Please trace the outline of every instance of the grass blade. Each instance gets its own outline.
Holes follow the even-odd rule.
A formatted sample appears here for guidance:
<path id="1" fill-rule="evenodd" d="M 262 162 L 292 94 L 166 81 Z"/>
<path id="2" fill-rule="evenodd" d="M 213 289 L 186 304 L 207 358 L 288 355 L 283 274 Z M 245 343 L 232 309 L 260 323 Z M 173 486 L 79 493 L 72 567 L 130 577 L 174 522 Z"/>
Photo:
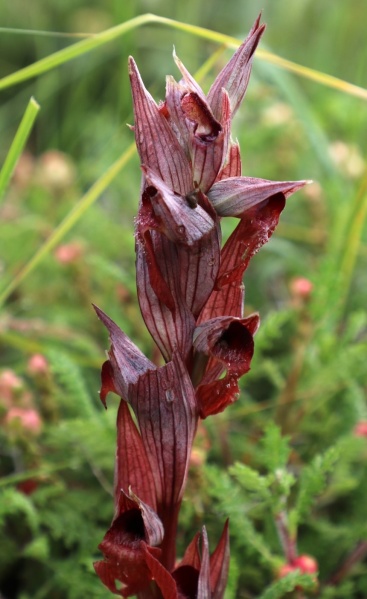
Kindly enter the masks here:
<path id="1" fill-rule="evenodd" d="M 119 37 L 136 28 L 148 24 L 155 23 L 168 26 L 211 41 L 236 49 L 242 43 L 235 38 L 204 28 L 148 13 L 134 18 L 74 44 L 48 56 L 12 74 L 0 79 L 0 89 L 4 89 L 41 74 L 65 63 Z M 257 52 L 257 57 L 267 62 L 305 78 L 315 81 L 326 86 L 363 99 L 367 101 L 367 89 L 363 88 L 340 79 L 282 58 L 269 51 L 259 48 Z"/>
<path id="2" fill-rule="evenodd" d="M 39 105 L 33 97 L 31 97 L 10 148 L 0 173 L 0 203 L 13 172 L 26 143 L 40 108 Z"/>

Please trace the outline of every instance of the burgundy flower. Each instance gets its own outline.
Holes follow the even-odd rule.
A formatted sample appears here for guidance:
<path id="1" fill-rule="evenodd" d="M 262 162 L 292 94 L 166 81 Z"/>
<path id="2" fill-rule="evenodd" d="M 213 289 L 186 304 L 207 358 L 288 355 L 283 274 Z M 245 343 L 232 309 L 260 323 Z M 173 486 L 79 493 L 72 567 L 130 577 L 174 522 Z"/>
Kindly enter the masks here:
<path id="1" fill-rule="evenodd" d="M 142 168 L 142 188 L 136 224 L 136 265 L 138 298 L 143 318 L 166 363 L 157 368 L 105 313 L 96 307 L 97 313 L 109 332 L 111 348 L 102 369 L 101 399 L 106 407 L 106 395 L 111 391 L 122 397 L 117 419 L 117 447 L 115 477 L 115 516 L 100 546 L 105 559 L 95 564 L 97 574 L 112 592 L 125 597 L 136 593 L 140 599 L 158 598 L 169 599 L 222 599 L 228 574 L 229 544 L 227 523 L 216 550 L 210 557 L 205 527 L 193 540 L 176 566 L 175 544 L 178 516 L 186 481 L 191 448 L 199 419 L 220 412 L 237 399 L 239 392 L 238 381 L 250 368 L 259 316 L 255 314 L 245 317 L 243 276 L 251 258 L 272 235 L 287 197 L 302 187 L 307 181 L 281 182 L 242 176 L 239 145 L 230 138 L 231 121 L 246 92 L 254 53 L 265 28 L 258 18 L 245 41 L 220 73 L 206 95 L 175 54 L 174 59 L 181 75 L 179 82 L 167 77 L 166 100 L 158 105 L 145 88 L 134 60 L 130 58 L 129 67 L 134 109 L 134 131 Z M 227 216 L 237 217 L 240 222 L 221 250 L 220 220 Z"/>

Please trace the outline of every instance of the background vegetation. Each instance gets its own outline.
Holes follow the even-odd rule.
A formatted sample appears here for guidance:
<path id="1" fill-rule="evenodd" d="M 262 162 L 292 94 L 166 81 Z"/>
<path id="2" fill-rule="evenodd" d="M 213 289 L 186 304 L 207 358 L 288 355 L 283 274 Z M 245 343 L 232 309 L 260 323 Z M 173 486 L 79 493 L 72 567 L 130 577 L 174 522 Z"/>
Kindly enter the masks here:
<path id="1" fill-rule="evenodd" d="M 40 0 L 36 3 L 16 0 L 0 7 L 0 93 L 1 161 L 3 165 L 31 95 L 42 107 L 0 206 L 0 594 L 3 599 L 101 599 L 109 596 L 93 572 L 92 561 L 100 556 L 96 548 L 111 520 L 116 401 L 105 413 L 98 399 L 99 371 L 107 344 L 106 334 L 91 309 L 91 301 L 105 309 L 149 356 L 154 350 L 142 323 L 135 295 L 133 222 L 138 200 L 140 173 L 135 154 L 124 154 L 134 139 L 126 124 L 133 121 L 126 65 L 127 55 L 133 54 L 147 84 L 157 99 L 164 95 L 164 74 L 177 74 L 171 58 L 172 45 L 192 73 L 206 64 L 201 80 L 204 90 L 230 53 L 222 45 L 174 28 L 155 24 L 137 28 L 87 54 L 33 78 L 4 86 L 5 77 L 79 40 L 78 34 L 98 32 L 148 12 L 207 28 L 243 39 L 261 8 L 267 27 L 265 46 L 285 58 L 366 88 L 366 3 L 358 2 L 222 0 L 173 2 L 166 0 Z M 366 318 L 367 100 L 300 77 L 257 58 L 247 97 L 234 125 L 242 148 L 244 174 L 276 179 L 312 179 L 316 182 L 290 200 L 276 235 L 253 261 L 246 278 L 246 311 L 260 310 L 262 322 L 251 372 L 244 378 L 242 398 L 223 414 L 203 422 L 193 455 L 191 476 L 182 515 L 180 549 L 205 522 L 213 547 L 227 514 L 231 517 L 232 564 L 227 599 L 286 597 L 288 591 L 324 599 L 367 597 L 367 542 L 366 495 L 367 491 Z M 277 533 L 280 517 L 288 521 L 289 533 L 297 537 L 299 552 L 313 555 L 320 567 L 319 586 L 293 575 L 277 581 L 277 573 L 285 558 Z M 118 174 L 108 186 L 105 174 L 113 163 Z M 101 176 L 103 193 L 92 187 Z M 33 29 L 40 33 L 22 33 L 13 29 Z"/>

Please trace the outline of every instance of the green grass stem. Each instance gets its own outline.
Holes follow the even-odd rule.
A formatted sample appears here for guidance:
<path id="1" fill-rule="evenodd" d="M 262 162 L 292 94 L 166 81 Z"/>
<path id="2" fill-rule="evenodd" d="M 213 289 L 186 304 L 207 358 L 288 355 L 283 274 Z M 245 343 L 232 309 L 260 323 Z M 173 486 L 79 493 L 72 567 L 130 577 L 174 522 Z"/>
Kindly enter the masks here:
<path id="1" fill-rule="evenodd" d="M 236 49 L 242 43 L 233 37 L 204 28 L 148 13 L 134 18 L 74 44 L 50 55 L 12 74 L 0 79 L 0 89 L 4 89 L 41 74 L 95 49 L 118 38 L 132 30 L 147 24 L 158 24 L 165 25 L 214 42 Z M 367 100 L 367 90 L 338 78 L 298 64 L 280 57 L 268 50 L 260 49 L 256 52 L 258 58 L 308 79 L 337 90 Z"/>
<path id="2" fill-rule="evenodd" d="M 39 105 L 33 97 L 31 97 L 17 131 L 5 160 L 0 172 L 0 203 L 8 185 L 20 156 L 23 150 L 33 126 L 35 120 L 40 109 Z"/>
<path id="3" fill-rule="evenodd" d="M 351 210 L 352 214 L 350 223 L 343 246 L 344 254 L 343 252 L 340 268 L 341 283 L 340 290 L 340 301 L 342 306 L 344 306 L 350 290 L 357 258 L 360 252 L 362 240 L 362 235 L 367 217 L 367 169 L 363 178 L 356 195 L 354 203 Z"/>

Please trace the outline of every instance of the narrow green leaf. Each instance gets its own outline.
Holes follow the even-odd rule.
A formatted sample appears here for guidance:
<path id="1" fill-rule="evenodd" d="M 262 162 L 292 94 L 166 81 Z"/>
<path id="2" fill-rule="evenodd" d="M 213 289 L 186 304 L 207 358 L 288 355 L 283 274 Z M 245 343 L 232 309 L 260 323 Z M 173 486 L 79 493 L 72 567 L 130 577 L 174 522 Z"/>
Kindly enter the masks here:
<path id="1" fill-rule="evenodd" d="M 165 25 L 214 42 L 225 45 L 231 48 L 238 48 L 241 42 L 235 38 L 205 28 L 184 23 L 167 18 L 148 13 L 134 18 L 70 46 L 38 61 L 0 80 L 0 90 L 38 75 L 69 61 L 119 37 L 132 30 L 143 25 L 154 23 Z M 329 87 L 360 98 L 367 100 L 367 90 L 363 88 L 340 79 L 282 58 L 267 50 L 260 49 L 256 52 L 258 58 L 288 71 L 293 72 L 302 77 L 312 80 Z"/>
<path id="2" fill-rule="evenodd" d="M 35 120 L 40 109 L 39 105 L 33 97 L 31 97 L 10 148 L 4 163 L 0 172 L 0 203 L 13 172 L 26 143 Z"/>

